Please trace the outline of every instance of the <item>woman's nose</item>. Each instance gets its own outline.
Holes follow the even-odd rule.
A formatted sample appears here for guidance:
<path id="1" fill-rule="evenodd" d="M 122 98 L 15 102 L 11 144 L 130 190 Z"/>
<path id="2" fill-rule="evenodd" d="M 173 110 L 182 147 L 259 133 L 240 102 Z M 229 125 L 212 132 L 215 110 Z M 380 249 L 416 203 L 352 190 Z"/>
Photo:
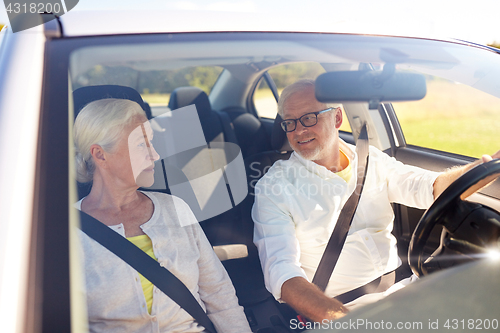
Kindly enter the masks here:
<path id="1" fill-rule="evenodd" d="M 158 153 L 156 151 L 153 145 L 151 143 L 150 145 L 150 158 L 152 161 L 156 161 L 160 159 L 160 157 Z"/>

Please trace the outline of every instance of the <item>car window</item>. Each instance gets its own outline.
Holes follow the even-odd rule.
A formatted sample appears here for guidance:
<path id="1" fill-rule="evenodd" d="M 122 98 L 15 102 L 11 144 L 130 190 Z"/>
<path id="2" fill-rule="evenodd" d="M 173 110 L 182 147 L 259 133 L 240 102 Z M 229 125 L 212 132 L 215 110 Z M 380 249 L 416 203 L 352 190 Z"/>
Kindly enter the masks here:
<path id="1" fill-rule="evenodd" d="M 271 68 L 268 72 L 276 86 L 279 94 L 288 85 L 300 79 L 315 79 L 317 76 L 325 71 L 320 64 L 312 62 L 306 62 L 302 63 L 298 63 L 282 65 Z M 274 119 L 277 113 L 277 103 L 267 82 L 262 78 L 253 96 L 254 104 L 258 115 L 261 117 Z"/>
<path id="2" fill-rule="evenodd" d="M 399 121 L 407 144 L 478 158 L 484 153 L 492 153 L 498 150 L 498 111 L 500 107 L 500 99 L 496 97 L 463 84 L 441 78 L 437 76 L 427 75 L 427 95 L 421 101 L 392 103 Z"/>
<path id="3" fill-rule="evenodd" d="M 260 117 L 272 119 L 276 118 L 278 104 L 269 86 L 264 78 L 261 79 L 254 93 L 253 98 L 255 108 L 257 113 Z"/>
<path id="4" fill-rule="evenodd" d="M 298 63 L 282 65 L 271 68 L 268 72 L 275 84 L 280 95 L 285 87 L 301 79 L 316 79 L 317 76 L 325 72 L 325 70 L 319 63 L 311 62 L 305 62 L 301 63 Z M 271 90 L 265 79 L 263 77 L 257 86 L 253 96 L 253 100 L 256 111 L 259 117 L 273 119 L 276 117 L 277 111 L 277 103 Z M 344 121 L 341 127 L 342 131 L 352 132 L 344 111 L 343 109 L 343 117 Z"/>
<path id="5" fill-rule="evenodd" d="M 198 66 L 188 67 L 172 70 L 153 70 L 145 71 L 123 66 L 108 66 L 99 64 L 94 66 L 80 75 L 74 85 L 75 90 L 83 86 L 106 85 L 121 85 L 130 87 L 138 91 L 145 102 L 149 104 L 151 108 L 153 117 L 166 112 L 171 92 L 176 88 L 185 86 L 198 87 L 208 94 L 217 80 L 223 69 L 217 66 Z"/>

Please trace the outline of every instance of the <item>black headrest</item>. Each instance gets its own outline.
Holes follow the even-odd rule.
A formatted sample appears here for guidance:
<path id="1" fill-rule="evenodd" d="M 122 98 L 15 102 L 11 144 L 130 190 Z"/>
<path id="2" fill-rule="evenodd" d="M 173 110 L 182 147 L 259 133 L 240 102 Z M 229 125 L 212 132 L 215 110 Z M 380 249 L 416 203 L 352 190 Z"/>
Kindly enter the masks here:
<path id="1" fill-rule="evenodd" d="M 211 115 L 212 110 L 207 94 L 199 88 L 195 87 L 179 87 L 174 90 L 171 94 L 168 107 L 172 110 L 178 109 L 188 105 L 195 104 L 200 119 Z"/>
<path id="2" fill-rule="evenodd" d="M 130 87 L 115 85 L 101 85 L 97 86 L 90 86 L 78 88 L 73 93 L 73 95 L 75 118 L 77 115 L 84 106 L 93 101 L 107 98 L 126 99 L 137 102 L 146 113 L 148 119 L 152 119 L 151 110 L 147 104 L 143 100 L 140 94 L 134 89 Z"/>
<path id="3" fill-rule="evenodd" d="M 277 115 L 273 125 L 271 141 L 272 149 L 278 151 L 290 151 L 292 150 L 290 146 L 289 145 L 287 137 L 285 131 L 282 129 L 281 124 L 282 120 L 283 121 L 282 117 L 278 114 Z"/>

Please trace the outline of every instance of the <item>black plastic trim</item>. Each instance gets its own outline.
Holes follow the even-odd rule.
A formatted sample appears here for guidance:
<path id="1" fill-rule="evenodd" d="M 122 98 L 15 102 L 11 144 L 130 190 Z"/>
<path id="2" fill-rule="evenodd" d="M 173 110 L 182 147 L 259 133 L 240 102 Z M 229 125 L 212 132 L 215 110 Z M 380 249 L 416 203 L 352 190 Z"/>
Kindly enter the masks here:
<path id="1" fill-rule="evenodd" d="M 274 97 L 277 103 L 278 103 L 279 97 L 279 95 L 277 87 L 274 81 L 268 72 L 269 71 L 266 71 L 263 76 L 273 94 Z"/>
<path id="2" fill-rule="evenodd" d="M 394 124 L 389 110 L 388 109 L 389 103 L 384 103 L 379 106 L 378 110 L 385 128 L 390 144 L 390 148 L 384 151 L 391 156 L 395 156 L 395 152 L 397 147 L 394 135 L 398 136 L 394 128 Z M 399 137 L 397 142 L 401 142 L 399 139 Z"/>
<path id="3" fill-rule="evenodd" d="M 268 118 L 264 118 L 259 116 L 256 108 L 254 102 L 254 95 L 259 85 L 262 80 L 265 80 L 264 75 L 259 78 L 259 79 L 252 83 L 251 87 L 250 88 L 251 93 L 248 94 L 246 103 L 248 112 L 256 117 L 262 122 L 262 119 L 270 119 Z M 270 138 L 272 133 L 268 133 Z M 267 84 L 267 79 L 266 82 Z"/>
<path id="4" fill-rule="evenodd" d="M 477 160 L 473 158 L 461 155 L 424 148 L 411 145 L 407 145 L 406 147 L 398 148 L 396 152 L 396 159 L 406 164 L 412 165 L 434 171 L 440 172 L 457 165 L 464 165 Z M 500 200 L 500 180 L 497 180 L 487 187 L 481 190 L 480 193 Z"/>
<path id="5" fill-rule="evenodd" d="M 396 136 L 395 137 L 395 138 L 399 144 L 399 147 L 403 147 L 406 146 L 406 141 L 401 127 L 398 119 L 397 118 L 396 113 L 391 103 L 385 103 L 384 105 L 384 109 L 390 123 L 392 131 L 391 133 Z M 395 143 L 393 147 L 396 147 Z"/>
<path id="6" fill-rule="evenodd" d="M 68 147 L 68 52 L 61 48 L 63 44 L 50 40 L 46 43 L 42 98 L 40 116 L 39 143 L 37 154 L 36 189 L 34 201 L 34 223 L 33 256 L 30 263 L 30 279 L 29 283 L 34 294 L 34 308 L 36 321 L 34 330 L 44 332 L 71 332 L 69 249 L 69 206 L 68 193 L 69 185 L 68 160 L 69 156 Z"/>

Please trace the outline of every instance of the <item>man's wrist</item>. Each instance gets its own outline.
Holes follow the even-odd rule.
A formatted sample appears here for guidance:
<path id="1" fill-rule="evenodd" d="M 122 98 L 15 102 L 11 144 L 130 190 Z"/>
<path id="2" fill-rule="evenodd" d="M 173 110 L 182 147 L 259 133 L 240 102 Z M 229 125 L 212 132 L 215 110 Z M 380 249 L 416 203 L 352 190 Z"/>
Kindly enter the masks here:
<path id="1" fill-rule="evenodd" d="M 349 312 L 348 309 L 341 305 L 341 306 L 334 309 L 331 309 L 327 310 L 326 315 L 326 319 L 333 320 L 339 319 L 343 317 Z"/>

